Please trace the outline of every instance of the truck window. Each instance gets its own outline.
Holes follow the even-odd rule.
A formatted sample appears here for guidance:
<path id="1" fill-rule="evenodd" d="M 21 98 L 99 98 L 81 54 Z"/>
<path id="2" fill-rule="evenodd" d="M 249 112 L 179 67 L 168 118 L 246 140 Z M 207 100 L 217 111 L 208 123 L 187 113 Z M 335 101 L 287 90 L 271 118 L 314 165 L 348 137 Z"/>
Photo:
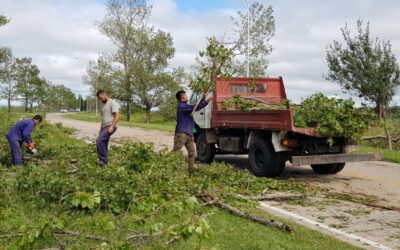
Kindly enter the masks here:
<path id="1" fill-rule="evenodd" d="M 256 84 L 256 88 L 255 91 L 246 83 L 242 84 L 231 84 L 230 87 L 230 92 L 231 94 L 235 94 L 254 93 L 265 93 L 266 91 L 266 87 L 262 84 Z"/>
<path id="2" fill-rule="evenodd" d="M 195 93 L 194 92 L 191 96 L 190 100 L 190 104 L 196 104 L 197 101 L 199 97 L 199 95 Z"/>

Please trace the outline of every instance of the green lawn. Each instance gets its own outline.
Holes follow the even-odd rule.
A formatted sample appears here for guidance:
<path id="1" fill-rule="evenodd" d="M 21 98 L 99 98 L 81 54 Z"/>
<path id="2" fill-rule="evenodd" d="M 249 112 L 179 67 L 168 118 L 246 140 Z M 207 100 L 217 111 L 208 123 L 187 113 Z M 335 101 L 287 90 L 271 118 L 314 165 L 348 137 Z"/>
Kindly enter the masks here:
<path id="1" fill-rule="evenodd" d="M 161 116 L 155 113 L 152 117 L 152 121 L 149 125 L 145 123 L 145 113 L 134 113 L 131 118 L 131 122 L 126 122 L 126 115 L 121 114 L 121 118 L 119 124 L 125 126 L 136 127 L 148 129 L 158 130 L 172 132 L 175 130 L 175 122 L 169 121 L 164 121 Z M 78 120 L 94 122 L 101 122 L 101 118 L 100 113 L 97 117 L 94 113 L 80 112 L 81 113 L 67 114 L 64 117 Z"/>
<path id="2" fill-rule="evenodd" d="M 384 139 L 379 141 L 375 141 L 375 143 L 371 143 L 366 141 L 361 141 L 358 152 L 361 153 L 366 153 L 377 152 L 382 153 L 384 161 L 396 163 L 400 163 L 400 156 L 399 145 L 398 141 L 397 143 L 393 142 L 393 146 L 394 150 L 387 149 L 387 143 Z M 392 138 L 398 138 L 400 133 L 400 120 L 395 118 L 388 118 L 386 122 Z M 364 136 L 368 137 L 375 136 L 385 136 L 385 131 L 383 125 L 376 122 L 374 126 L 364 133 Z"/>
<path id="3" fill-rule="evenodd" d="M 363 153 L 369 153 L 378 152 L 382 154 L 383 156 L 383 161 L 391 162 L 396 163 L 400 163 L 400 151 L 395 150 L 389 151 L 391 150 L 385 149 L 361 145 L 360 147 L 359 145 L 359 150 L 356 152 Z"/>

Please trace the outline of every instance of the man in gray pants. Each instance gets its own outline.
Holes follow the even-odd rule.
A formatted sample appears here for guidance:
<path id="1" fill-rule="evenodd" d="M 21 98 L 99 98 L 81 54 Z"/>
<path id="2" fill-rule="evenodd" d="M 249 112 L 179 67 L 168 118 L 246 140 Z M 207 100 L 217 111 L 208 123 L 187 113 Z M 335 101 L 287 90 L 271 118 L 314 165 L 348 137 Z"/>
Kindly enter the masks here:
<path id="1" fill-rule="evenodd" d="M 117 130 L 116 126 L 118 122 L 120 117 L 119 108 L 117 102 L 110 98 L 108 96 L 106 92 L 102 90 L 98 90 L 96 94 L 97 98 L 104 104 L 102 108 L 102 122 L 98 137 L 97 138 L 96 143 L 99 160 L 97 164 L 100 166 L 104 166 L 108 164 L 108 146 L 109 140 L 112 134 Z"/>

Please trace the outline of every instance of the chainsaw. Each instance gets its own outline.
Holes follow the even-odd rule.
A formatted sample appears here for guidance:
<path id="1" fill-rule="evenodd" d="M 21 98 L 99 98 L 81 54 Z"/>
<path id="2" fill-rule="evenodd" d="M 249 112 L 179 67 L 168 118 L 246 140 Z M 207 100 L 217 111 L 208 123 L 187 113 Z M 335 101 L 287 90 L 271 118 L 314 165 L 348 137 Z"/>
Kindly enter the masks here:
<path id="1" fill-rule="evenodd" d="M 36 144 L 33 142 L 28 144 L 27 145 L 26 147 L 28 152 L 34 155 L 36 155 L 38 152 L 36 148 Z"/>

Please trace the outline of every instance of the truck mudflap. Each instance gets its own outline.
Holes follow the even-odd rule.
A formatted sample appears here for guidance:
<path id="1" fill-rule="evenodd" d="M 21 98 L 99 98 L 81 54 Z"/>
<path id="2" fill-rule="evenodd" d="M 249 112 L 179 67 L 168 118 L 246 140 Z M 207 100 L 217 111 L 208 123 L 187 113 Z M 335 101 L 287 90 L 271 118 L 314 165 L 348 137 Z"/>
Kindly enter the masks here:
<path id="1" fill-rule="evenodd" d="M 292 156 L 292 161 L 291 161 L 293 166 L 307 165 L 322 164 L 343 163 L 350 162 L 371 161 L 375 161 L 382 160 L 382 154 L 378 153 L 368 153 L 366 154 L 332 154 L 322 155 L 300 156 Z"/>

